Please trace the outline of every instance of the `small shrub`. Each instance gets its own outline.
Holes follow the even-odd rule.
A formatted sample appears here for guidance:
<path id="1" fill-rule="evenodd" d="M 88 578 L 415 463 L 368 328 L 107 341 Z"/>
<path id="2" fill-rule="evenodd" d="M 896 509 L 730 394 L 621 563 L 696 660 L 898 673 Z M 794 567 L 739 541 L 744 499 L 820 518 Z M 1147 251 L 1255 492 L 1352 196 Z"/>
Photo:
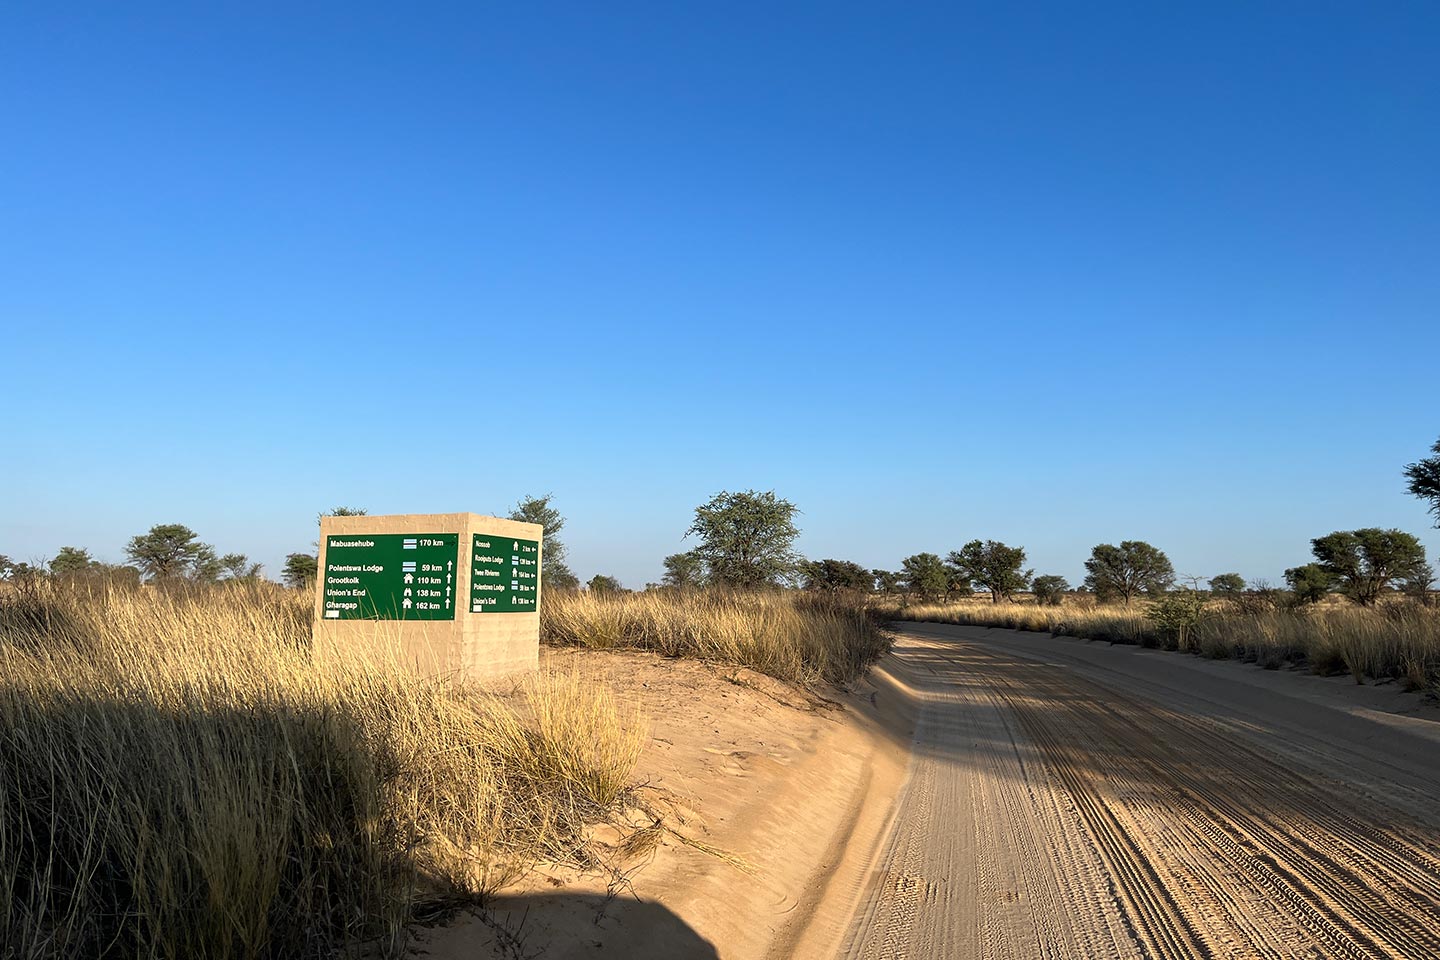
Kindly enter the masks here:
<path id="1" fill-rule="evenodd" d="M 1059 606 L 1063 603 L 1065 594 L 1071 587 L 1064 577 L 1056 575 L 1043 575 L 1035 577 L 1032 583 L 1032 591 L 1037 603 L 1046 606 Z"/>
<path id="2" fill-rule="evenodd" d="M 1198 590 L 1184 589 L 1169 594 L 1148 604 L 1146 617 L 1157 625 L 1159 637 L 1172 649 L 1188 651 L 1193 650 L 1192 635 L 1204 617 L 1208 598 Z"/>

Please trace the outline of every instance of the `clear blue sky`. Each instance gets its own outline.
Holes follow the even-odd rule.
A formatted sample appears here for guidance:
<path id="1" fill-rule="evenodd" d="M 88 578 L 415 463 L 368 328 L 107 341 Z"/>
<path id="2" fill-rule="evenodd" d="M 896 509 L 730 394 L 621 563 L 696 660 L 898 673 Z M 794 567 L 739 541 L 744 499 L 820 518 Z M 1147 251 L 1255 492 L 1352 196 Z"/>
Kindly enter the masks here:
<path id="1" fill-rule="evenodd" d="M 185 522 L 218 547 L 278 565 L 315 538 L 314 514 L 337 503 L 387 512 L 502 511 L 527 492 L 556 494 L 577 573 L 612 572 L 632 587 L 657 578 L 697 505 L 719 489 L 772 488 L 801 506 L 802 551 L 893 568 L 904 555 L 992 537 L 1027 546 L 1035 568 L 1076 578 L 1092 544 L 1142 537 L 1168 551 L 1180 572 L 1272 578 L 1308 556 L 1308 539 L 1341 527 L 1398 526 L 1440 542 L 1399 473 L 1440 435 L 1440 4 L 1293 3 L 1097 4 L 10 4 L 0 14 L 0 432 L 0 553 L 34 560 L 70 543 L 119 561 L 126 538 L 159 522 Z"/>

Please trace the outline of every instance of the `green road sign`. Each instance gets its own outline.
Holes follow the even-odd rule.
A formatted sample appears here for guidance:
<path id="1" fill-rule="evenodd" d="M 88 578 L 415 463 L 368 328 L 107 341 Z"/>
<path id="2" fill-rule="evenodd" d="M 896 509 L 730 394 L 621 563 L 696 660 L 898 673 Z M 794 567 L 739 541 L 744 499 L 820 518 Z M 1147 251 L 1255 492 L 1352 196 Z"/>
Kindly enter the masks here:
<path id="1" fill-rule="evenodd" d="M 504 537 L 496 535 L 477 534 L 473 536 L 470 593 L 471 613 L 505 612 L 536 612 L 540 578 L 540 546 L 538 541 Z"/>
<path id="2" fill-rule="evenodd" d="M 337 534 L 326 538 L 326 567 L 323 573 L 323 618 L 346 620 L 454 620 L 460 585 L 456 583 L 459 535 L 455 533 Z"/>

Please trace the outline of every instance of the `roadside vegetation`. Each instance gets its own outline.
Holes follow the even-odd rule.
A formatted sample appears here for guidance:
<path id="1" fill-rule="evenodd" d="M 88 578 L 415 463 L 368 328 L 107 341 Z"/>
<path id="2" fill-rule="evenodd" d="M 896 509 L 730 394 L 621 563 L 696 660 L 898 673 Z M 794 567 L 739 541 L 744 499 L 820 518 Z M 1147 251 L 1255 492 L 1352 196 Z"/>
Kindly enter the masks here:
<path id="1" fill-rule="evenodd" d="M 668 657 L 687 657 L 746 666 L 783 680 L 804 683 L 853 681 L 889 648 L 889 641 L 859 597 L 871 587 L 871 576 L 862 566 L 832 561 L 808 563 L 794 551 L 796 506 L 772 491 L 721 492 L 697 508 L 687 534 L 698 541 L 692 550 L 664 558 L 664 581 L 639 592 L 626 590 L 616 578 L 597 573 L 584 591 L 548 589 L 542 594 L 541 637 L 547 643 L 602 649 L 631 648 L 652 651 Z M 845 589 L 783 589 L 813 580 L 817 569 L 826 569 Z"/>
<path id="2" fill-rule="evenodd" d="M 1025 565 L 1025 549 L 991 541 L 974 541 L 943 559 L 935 552 L 905 557 L 898 571 L 872 570 L 871 611 L 884 618 L 1006 628 L 1175 650 L 1258 663 L 1267 668 L 1298 666 L 1323 674 L 1349 673 L 1358 681 L 1399 681 L 1408 688 L 1440 694 L 1440 606 L 1432 589 L 1436 579 L 1418 537 L 1396 529 L 1364 528 L 1334 532 L 1311 540 L 1311 561 L 1285 570 L 1286 590 L 1227 571 L 1208 577 L 1177 578 L 1171 559 L 1154 545 L 1136 540 L 1096 545 L 1084 565 L 1086 577 L 1078 590 L 1057 574 L 1036 576 Z M 1430 457 L 1404 467 L 1408 493 L 1428 502 L 1430 512 L 1440 521 L 1440 444 L 1437 440 Z M 987 595 L 986 603 L 975 600 L 977 588 Z"/>
<path id="3" fill-rule="evenodd" d="M 496 890 L 541 859 L 586 862 L 594 855 L 582 836 L 585 823 L 610 818 L 624 801 L 643 727 L 601 689 L 566 676 L 539 676 L 505 700 L 443 679 L 421 681 L 395 664 L 352 662 L 318 670 L 307 658 L 311 597 L 262 582 L 159 586 L 36 579 L 0 590 L 0 957 L 22 960 L 111 956 L 170 958 L 318 957 L 361 945 L 373 956 L 401 955 L 407 926 L 419 911 Z"/>
<path id="4" fill-rule="evenodd" d="M 160 524 L 130 540 L 124 565 L 105 564 L 74 547 L 35 567 L 0 558 L 0 902 L 0 959 L 23 960 L 116 956 L 163 959 L 401 956 L 416 917 L 499 890 L 543 859 L 606 871 L 623 886 L 616 852 L 587 843 L 587 825 L 606 821 L 642 841 L 666 827 L 629 789 L 643 738 L 643 719 L 618 706 L 604 688 L 543 672 L 501 696 L 451 678 L 418 678 L 399 662 L 344 660 L 317 665 L 309 657 L 315 557 L 302 551 L 286 558 L 283 587 L 263 579 L 260 566 L 237 554 L 221 554 L 182 524 Z M 863 605 L 779 588 L 795 566 L 793 506 L 771 494 L 720 494 L 696 512 L 692 583 L 632 594 L 611 577 L 595 575 L 584 592 L 563 562 L 562 519 L 547 497 L 522 499 L 511 514 L 544 525 L 548 564 L 542 618 L 547 641 L 598 648 L 627 647 L 743 665 L 795 682 L 849 681 L 889 646 Z M 331 515 L 364 515 L 361 509 L 338 507 Z"/>
<path id="5" fill-rule="evenodd" d="M 667 657 L 689 657 L 746 666 L 780 679 L 805 683 L 827 681 L 838 684 L 853 681 L 889 648 L 890 642 L 864 605 L 790 591 L 739 592 L 702 590 L 684 591 L 665 589 L 633 593 L 593 590 L 582 592 L 553 592 L 544 596 L 541 617 L 542 638 L 546 643 L 583 646 L 593 649 L 633 648 L 652 651 Z"/>
<path id="6" fill-rule="evenodd" d="M 1087 573 L 1080 591 L 1055 574 L 1035 577 L 1023 569 L 1024 549 L 976 541 L 943 561 L 934 553 L 906 557 L 897 576 L 875 571 L 876 583 L 895 582 L 900 588 L 871 601 L 872 611 L 884 618 L 1008 628 L 1190 652 L 1214 658 L 1233 658 L 1274 668 L 1284 665 L 1304 667 L 1323 674 L 1350 673 L 1357 680 L 1398 680 L 1412 690 L 1440 690 L 1440 612 L 1430 591 L 1435 578 L 1417 538 L 1401 531 L 1371 528 L 1330 533 L 1311 542 L 1313 561 L 1286 571 L 1287 590 L 1274 589 L 1260 580 L 1248 586 L 1240 575 L 1227 572 L 1178 584 L 1172 563 L 1163 551 L 1141 540 L 1097 545 L 1084 565 Z M 974 588 L 984 588 L 989 600 L 977 603 Z"/>
<path id="7" fill-rule="evenodd" d="M 1196 596 L 1190 599 L 1192 607 L 1199 601 L 1199 609 L 1181 616 L 1180 624 L 1155 605 L 1098 604 L 1091 598 L 1068 598 L 1058 606 L 1031 601 L 996 604 L 971 600 L 951 603 L 906 603 L 901 600 L 877 600 L 872 609 L 889 619 L 996 627 L 1196 653 L 1207 657 L 1257 663 L 1269 669 L 1295 665 L 1322 674 L 1350 673 L 1358 680 L 1398 680 L 1411 689 L 1440 692 L 1440 610 L 1401 600 L 1366 608 L 1337 601 L 1296 607 L 1272 602 L 1209 600 Z"/>
<path id="8" fill-rule="evenodd" d="M 282 588 L 243 554 L 219 552 L 181 524 L 161 524 L 127 542 L 125 564 L 108 564 L 73 546 L 46 563 L 0 562 L 0 960 L 47 960 L 84 956 L 250 958 L 401 955 L 416 915 L 498 890 L 542 859 L 608 868 L 586 837 L 590 823 L 634 823 L 629 786 L 642 743 L 643 722 L 595 685 L 542 673 L 503 697 L 452 678 L 418 678 L 400 663 L 339 660 L 319 667 L 308 658 L 316 556 L 301 551 L 285 558 Z M 1416 537 L 1394 529 L 1339 530 L 1311 541 L 1312 560 L 1286 571 L 1286 591 L 1230 573 L 1180 579 L 1165 552 L 1139 539 L 1095 546 L 1078 589 L 1057 573 L 1034 574 L 1023 547 L 978 538 L 947 554 L 918 552 L 889 572 L 838 559 L 806 560 L 795 551 L 797 507 L 774 492 L 720 492 L 694 511 L 691 550 L 664 558 L 664 580 L 636 593 L 602 572 L 582 583 L 564 562 L 563 519 L 548 496 L 524 498 L 510 515 L 544 526 L 543 641 L 598 649 L 630 648 L 746 666 L 787 681 L 849 683 L 889 648 L 883 620 L 923 620 L 1046 632 L 1382 680 L 1440 692 L 1440 611 L 1433 603 L 1434 574 Z M 1410 487 L 1440 517 L 1440 448 L 1405 470 Z M 648 837 L 663 827 L 658 819 L 638 829 Z"/>

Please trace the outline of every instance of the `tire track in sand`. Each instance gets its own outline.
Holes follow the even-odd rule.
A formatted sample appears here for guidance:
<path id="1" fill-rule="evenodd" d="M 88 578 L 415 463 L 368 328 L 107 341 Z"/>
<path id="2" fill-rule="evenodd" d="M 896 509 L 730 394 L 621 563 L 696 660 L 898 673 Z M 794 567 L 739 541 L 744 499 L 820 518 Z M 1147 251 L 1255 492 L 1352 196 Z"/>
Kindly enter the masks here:
<path id="1" fill-rule="evenodd" d="M 1440 838 L 1435 829 L 1252 745 L 1218 720 L 1198 718 L 1082 678 L 1067 670 L 962 639 L 930 641 L 909 637 L 896 650 L 924 691 L 911 774 L 882 862 L 842 955 L 850 958 L 1079 957 L 1250 958 L 1440 958 Z"/>
<path id="2" fill-rule="evenodd" d="M 957 682 L 953 659 L 915 647 L 904 671 L 922 698 L 909 777 L 898 803 L 899 811 L 841 955 L 856 958 L 962 957 L 981 956 L 1019 960 L 1083 957 L 1110 960 L 1143 956 L 1128 932 L 1123 912 L 1106 879 L 1106 866 L 1089 841 L 1074 804 L 1044 766 L 1028 765 L 1020 747 L 1025 740 L 1010 712 L 986 685 Z"/>
<path id="3" fill-rule="evenodd" d="M 1176 906 L 1206 955 L 1246 957 L 1258 954 L 1360 958 L 1440 957 L 1440 874 L 1432 868 L 1440 846 L 1417 846 L 1400 813 L 1373 805 L 1366 827 L 1353 813 L 1357 801 L 1194 718 L 1075 677 L 1055 667 L 993 655 L 990 664 L 997 685 L 1049 762 L 1072 773 L 1074 788 L 1099 797 L 1108 817 L 1128 822 L 1132 848 L 1151 861 L 1164 890 L 1189 892 Z M 1196 872 L 1225 882 L 1190 883 Z M 1157 945 L 1157 956 L 1189 956 Z"/>

